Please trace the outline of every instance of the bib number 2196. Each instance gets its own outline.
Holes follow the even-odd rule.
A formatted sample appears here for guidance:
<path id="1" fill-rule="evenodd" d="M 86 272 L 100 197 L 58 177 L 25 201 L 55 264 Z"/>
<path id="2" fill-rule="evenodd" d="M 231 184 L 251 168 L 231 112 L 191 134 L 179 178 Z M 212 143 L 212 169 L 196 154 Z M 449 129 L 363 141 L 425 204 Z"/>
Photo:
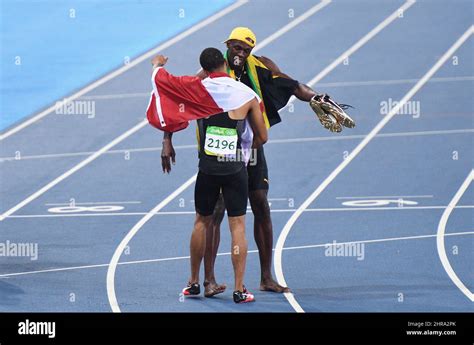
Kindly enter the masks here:
<path id="1" fill-rule="evenodd" d="M 205 146 L 205 150 L 206 154 L 211 155 L 229 155 L 236 154 L 237 143 L 238 139 L 237 130 L 230 128 L 225 128 L 214 126 L 208 126 L 206 130 Z"/>

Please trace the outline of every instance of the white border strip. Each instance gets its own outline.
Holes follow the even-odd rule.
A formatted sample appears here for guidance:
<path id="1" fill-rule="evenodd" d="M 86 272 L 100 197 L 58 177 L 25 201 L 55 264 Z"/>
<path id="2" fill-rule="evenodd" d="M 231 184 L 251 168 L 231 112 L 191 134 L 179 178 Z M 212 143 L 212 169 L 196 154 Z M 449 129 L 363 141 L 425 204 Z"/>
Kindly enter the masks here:
<path id="1" fill-rule="evenodd" d="M 357 211 L 361 212 L 374 211 L 392 211 L 429 210 L 446 209 L 447 206 L 404 206 L 402 207 L 363 207 L 319 208 L 307 208 L 302 212 L 352 212 Z M 80 213 L 48 214 L 26 214 L 9 216 L 8 219 L 39 218 L 75 217 L 80 217 L 123 216 L 144 216 L 149 212 L 120 212 L 106 213 L 108 212 L 100 213 Z M 179 215 L 195 215 L 195 211 L 161 211 L 155 214 L 156 216 Z M 296 209 L 293 208 L 289 209 L 271 209 L 270 213 L 291 213 L 296 211 Z M 470 209 L 474 208 L 474 205 L 457 205 L 455 209 Z"/>
<path id="2" fill-rule="evenodd" d="M 245 4 L 249 1 L 247 0 L 238 0 L 236 2 L 199 23 L 155 48 L 140 56 L 134 59 L 129 63 L 125 65 L 87 86 L 66 99 L 69 101 L 76 99 L 118 76 L 135 66 L 176 43 L 189 36 L 204 27 L 210 24 Z M 56 105 L 55 105 L 48 108 L 17 126 L 0 135 L 0 141 L 18 132 L 24 128 L 36 122 L 52 112 L 56 109 Z"/>
<path id="3" fill-rule="evenodd" d="M 162 203 L 167 202 L 163 206 L 170 202 L 169 198 L 178 191 L 184 191 L 196 178 L 196 174 L 171 195 L 152 210 L 134 226 L 123 240 L 115 252 L 109 267 L 107 275 L 107 291 L 109 302 L 113 312 L 120 312 L 120 308 L 117 301 L 115 291 L 115 283 L 114 281 L 116 268 L 122 252 L 127 244 L 139 230 L 161 207 Z M 261 44 L 254 49 L 254 52 L 266 45 L 275 40 L 295 26 L 303 21 L 307 18 L 326 6 L 331 1 L 323 0 L 290 23 L 286 25 L 267 38 L 263 40 Z"/>
<path id="4" fill-rule="evenodd" d="M 422 87 L 442 66 L 449 58 L 474 32 L 474 25 L 471 25 L 464 33 L 443 55 L 400 101 L 372 130 L 357 146 L 349 155 L 316 189 L 301 205 L 295 213 L 293 214 L 285 225 L 277 241 L 275 252 L 274 267 L 277 280 L 280 285 L 287 286 L 283 273 L 282 264 L 282 249 L 288 235 L 297 219 L 300 217 L 303 212 L 339 174 L 365 147 L 386 124 L 395 116 L 402 106 L 418 92 Z M 284 295 L 296 312 L 305 312 L 299 304 L 291 292 Z M 392 21 L 396 18 L 399 10 L 397 10 Z"/>
<path id="5" fill-rule="evenodd" d="M 181 40 L 205 26 L 213 22 L 248 2 L 247 0 L 240 0 L 232 5 L 196 25 L 158 47 L 141 56 L 134 60 L 129 64 L 121 68 L 83 89 L 68 99 L 71 100 L 76 98 L 122 73 L 128 69 L 145 60 L 166 48 Z M 16 205 L 0 215 L 0 221 L 2 221 L 7 217 L 31 202 L 62 181 L 93 161 L 101 155 L 133 134 L 148 124 L 148 120 L 145 119 L 94 153 L 90 156 L 73 167 Z M 4 134 L 0 137 L 0 141 L 12 134 L 34 122 L 40 118 L 36 117 L 27 121 L 21 125 Z M 44 116 L 48 114 L 43 112 L 40 115 Z M 54 110 L 53 106 L 50 111 Z M 31 122 L 35 118 L 35 121 Z"/>
<path id="6" fill-rule="evenodd" d="M 359 49 L 375 36 L 387 26 L 397 19 L 400 19 L 399 15 L 411 7 L 417 1 L 413 0 L 407 0 L 404 4 L 383 21 L 374 28 L 347 50 L 344 52 L 329 65 L 318 74 L 311 80 L 307 84 L 308 86 L 312 86 L 320 81 L 339 65 L 347 58 Z M 284 111 L 289 104 L 296 100 L 296 96 L 291 96 L 286 106 L 279 110 L 279 112 Z"/>
<path id="7" fill-rule="evenodd" d="M 15 276 L 19 276 L 43 273 L 62 272 L 67 271 L 106 267 L 110 265 L 108 264 L 100 264 L 77 266 L 63 267 L 40 270 L 0 274 L 0 278 L 7 278 Z M 379 243 L 403 240 L 410 240 L 431 238 L 435 238 L 437 234 L 432 234 L 430 235 L 416 235 L 400 237 L 385 238 L 368 240 L 364 240 L 345 242 L 337 242 L 337 245 L 343 245 L 361 243 Z M 118 265 L 130 265 L 137 264 L 161 262 L 182 260 L 189 259 L 189 256 L 176 256 L 178 257 L 173 257 L 149 259 L 119 262 Z M 324 247 L 328 245 L 335 245 L 332 243 L 324 243 L 322 244 L 306 245 L 282 248 L 283 250 L 287 250 L 310 249 Z M 454 232 L 446 234 L 445 236 L 453 236 L 474 235 L 474 231 L 466 231 L 464 232 Z M 230 252 L 226 252 L 222 253 L 218 253 L 217 256 L 227 256 L 231 254 Z M 258 253 L 258 250 L 249 250 L 248 253 Z"/>
<path id="8" fill-rule="evenodd" d="M 366 136 L 364 133 L 359 135 L 326 136 L 318 137 L 301 137 L 297 138 L 275 139 L 269 140 L 265 145 L 273 144 L 294 143 L 308 142 L 331 141 L 362 139 Z M 383 133 L 376 135 L 376 138 L 386 138 L 412 136 L 446 135 L 457 134 L 463 134 L 474 133 L 474 129 L 457 129 L 453 130 L 444 130 L 422 131 L 405 132 Z M 34 159 L 59 158 L 90 155 L 94 153 L 94 151 L 88 151 L 86 152 L 60 153 L 52 154 L 30 155 L 21 156 L 21 158 L 17 160 L 14 156 L 6 157 L 0 157 L 0 163 L 13 161 L 18 162 L 25 160 Z M 161 151 L 162 147 L 150 147 L 146 148 L 134 148 L 114 150 L 109 150 L 104 154 L 132 153 L 135 152 L 152 152 Z M 196 144 L 190 145 L 180 145 L 174 146 L 175 150 L 184 149 L 196 149 Z"/>
<path id="9" fill-rule="evenodd" d="M 253 55 L 257 51 L 263 48 L 273 41 L 278 38 L 310 17 L 331 3 L 332 0 L 322 0 L 321 2 L 314 6 L 298 17 L 271 35 L 267 37 L 259 43 L 258 43 L 253 51 Z"/>
<path id="10" fill-rule="evenodd" d="M 162 67 L 156 67 L 152 74 L 151 81 L 152 86 L 154 95 L 155 95 L 155 106 L 160 122 L 161 126 L 164 127 L 166 126 L 162 112 L 161 101 L 157 87 L 157 85 L 155 81 L 156 75 Z M 152 100 L 152 96 L 150 96 L 150 99 L 149 104 L 151 104 Z"/>
<path id="11" fill-rule="evenodd" d="M 465 295 L 474 303 L 474 295 L 463 283 L 456 274 L 451 265 L 447 256 L 444 242 L 445 230 L 448 219 L 454 209 L 464 193 L 474 179 L 474 170 L 471 170 L 470 174 L 467 177 L 443 213 L 439 223 L 436 237 L 437 241 L 437 252 L 444 269 L 454 284 L 459 288 L 461 292 Z"/>
<path id="12" fill-rule="evenodd" d="M 130 241 L 139 230 L 145 224 L 159 211 L 173 200 L 177 196 L 192 184 L 195 182 L 197 175 L 194 175 L 167 197 L 144 216 L 127 234 L 116 249 L 108 267 L 106 282 L 108 299 L 113 312 L 120 312 L 120 310 L 116 297 L 114 279 L 115 281 L 115 272 L 120 258 L 123 252 Z"/>

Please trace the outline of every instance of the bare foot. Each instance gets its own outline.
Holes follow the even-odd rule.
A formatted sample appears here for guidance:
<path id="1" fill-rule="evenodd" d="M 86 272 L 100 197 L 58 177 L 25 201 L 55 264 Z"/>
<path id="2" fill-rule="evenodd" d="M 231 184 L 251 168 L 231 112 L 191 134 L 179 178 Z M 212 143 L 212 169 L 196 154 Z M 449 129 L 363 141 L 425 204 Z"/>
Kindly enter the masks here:
<path id="1" fill-rule="evenodd" d="M 204 282 L 204 286 L 205 290 L 204 295 L 206 297 L 211 297 L 218 294 L 223 293 L 226 289 L 226 285 L 224 284 L 218 284 L 214 281 L 212 282 Z"/>
<path id="2" fill-rule="evenodd" d="M 260 285 L 260 290 L 263 291 L 269 291 L 279 293 L 283 293 L 290 292 L 290 290 L 288 287 L 284 287 L 278 284 L 275 280 L 271 279 L 271 280 L 262 281 Z"/>

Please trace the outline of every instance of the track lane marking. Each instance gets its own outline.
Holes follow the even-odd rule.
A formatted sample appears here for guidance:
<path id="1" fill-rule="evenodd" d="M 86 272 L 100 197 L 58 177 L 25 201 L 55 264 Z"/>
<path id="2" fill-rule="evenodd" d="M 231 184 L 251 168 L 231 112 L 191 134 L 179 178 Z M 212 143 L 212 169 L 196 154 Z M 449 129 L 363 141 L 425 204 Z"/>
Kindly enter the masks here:
<path id="1" fill-rule="evenodd" d="M 302 212 L 334 212 L 377 211 L 392 211 L 425 210 L 429 210 L 446 209 L 447 206 L 405 206 L 401 207 L 351 207 L 329 208 L 307 208 Z M 109 213 L 105 212 L 103 213 L 88 213 L 66 214 L 42 214 L 20 215 L 13 215 L 8 217 L 8 219 L 37 218 L 75 217 L 89 217 L 112 216 L 144 216 L 149 212 L 119 212 Z M 156 216 L 177 215 L 194 215 L 196 211 L 160 211 L 155 213 Z M 287 209 L 271 209 L 271 213 L 289 213 L 294 212 L 298 209 L 292 208 Z M 457 205 L 455 209 L 470 209 L 474 208 L 474 205 Z"/>
<path id="2" fill-rule="evenodd" d="M 110 306 L 113 312 L 121 312 L 115 293 L 115 273 L 118 262 L 125 246 L 148 220 L 152 218 L 155 212 L 163 207 L 168 203 L 176 196 L 187 188 L 195 181 L 197 174 L 188 180 L 175 191 L 143 217 L 129 232 L 117 248 L 113 256 L 108 269 L 106 282 L 107 288 L 107 294 Z M 254 53 L 278 38 L 302 22 L 310 16 L 313 15 L 326 6 L 332 1 L 328 0 L 322 0 L 321 2 L 312 7 L 307 11 L 266 38 L 253 51 Z"/>
<path id="3" fill-rule="evenodd" d="M 288 235 L 297 219 L 299 218 L 303 210 L 307 208 L 326 188 L 339 174 L 365 147 L 386 124 L 394 117 L 404 104 L 408 102 L 444 64 L 454 53 L 474 32 L 474 25 L 471 25 L 414 86 L 398 103 L 372 130 L 356 147 L 347 157 L 344 161 L 339 164 L 336 168 L 314 191 L 301 205 L 294 214 L 290 218 L 283 228 L 278 238 L 275 253 L 274 265 L 276 277 L 279 284 L 285 286 L 289 285 L 285 282 L 282 266 L 282 249 Z M 304 310 L 294 297 L 293 293 L 289 292 L 284 294 L 287 299 L 295 311 L 300 312 L 304 312 Z M 378 25 L 384 27 L 397 18 L 397 14 L 399 10 L 397 10 L 383 22 Z"/>
<path id="4" fill-rule="evenodd" d="M 109 263 L 105 264 L 101 264 L 77 266 L 66 267 L 50 269 L 31 271 L 12 273 L 4 274 L 0 274 L 0 278 L 7 278 L 11 277 L 45 273 L 50 273 L 95 268 L 108 267 Z M 378 243 L 402 240 L 410 240 L 431 238 L 435 238 L 438 234 L 433 234 L 429 235 L 417 235 L 400 237 L 364 240 L 345 242 L 339 242 L 336 244 L 369 243 Z M 143 260 L 123 261 L 118 263 L 118 265 L 128 265 L 148 263 L 172 261 L 182 260 L 186 260 L 190 258 L 189 256 L 177 256 L 175 257 L 160 258 Z M 307 249 L 323 247 L 327 245 L 332 245 L 332 243 L 324 243 L 322 244 L 307 245 L 288 247 L 283 248 L 283 250 L 290 250 Z M 444 235 L 446 236 L 455 236 L 474 235 L 474 231 L 465 231 L 463 232 L 455 232 Z M 218 253 L 217 256 L 229 256 L 231 252 L 225 252 L 223 253 Z M 258 250 L 249 250 L 248 253 L 258 253 Z"/>
<path id="5" fill-rule="evenodd" d="M 98 80 L 88 85 L 72 95 L 68 97 L 66 97 L 67 101 L 72 101 L 93 90 L 99 86 L 111 80 L 127 71 L 142 62 L 152 57 L 158 53 L 187 37 L 197 31 L 238 8 L 247 3 L 249 0 L 238 0 L 238 1 L 209 17 L 155 48 L 134 59 L 127 64 L 106 75 Z M 7 138 L 34 123 L 56 110 L 56 105 L 53 105 L 36 115 L 28 119 L 4 133 L 0 134 L 0 142 Z"/>
<path id="6" fill-rule="evenodd" d="M 217 20 L 248 2 L 248 0 L 240 0 L 197 24 L 180 34 L 170 40 L 146 53 L 117 70 L 109 74 L 83 89 L 67 99 L 70 101 L 80 96 L 120 74 L 132 67 L 144 61 L 159 52 L 185 38 L 193 33 Z M 148 124 L 148 120 L 144 119 L 136 125 L 131 128 L 73 167 L 16 205 L 0 215 L 0 223 L 7 217 L 31 202 L 59 183 L 87 165 L 106 152 Z M 0 135 L 0 141 L 13 134 L 32 123 L 45 116 L 56 108 L 53 106 L 36 116 L 26 121 L 20 125 L 12 129 L 4 134 Z"/>
<path id="7" fill-rule="evenodd" d="M 271 139 L 264 145 L 275 144 L 295 143 L 308 142 L 331 141 L 347 140 L 360 139 L 364 138 L 367 134 L 362 134 L 360 135 L 325 136 L 319 137 L 303 137 L 280 139 Z M 376 135 L 376 138 L 386 138 L 412 136 L 447 135 L 456 134 L 463 134 L 474 133 L 474 129 L 465 129 L 444 130 L 422 131 L 405 132 L 383 133 Z M 23 156 L 19 159 L 13 156 L 5 157 L 0 157 L 0 163 L 8 161 L 20 162 L 24 160 L 34 159 L 57 158 L 92 155 L 95 151 L 85 151 L 83 152 L 61 153 L 52 154 L 28 155 Z M 161 151 L 161 147 L 156 146 L 156 147 L 121 149 L 115 150 L 109 150 L 103 154 L 121 154 L 139 152 L 154 152 Z M 196 144 L 191 144 L 189 145 L 178 145 L 174 146 L 175 150 L 186 149 L 196 149 Z"/>
<path id="8" fill-rule="evenodd" d="M 474 295 L 459 278 L 452 267 L 447 256 L 445 246 L 444 238 L 447 234 L 445 232 L 447 222 L 451 214 L 459 201 L 471 183 L 474 179 L 474 170 L 471 170 L 469 174 L 460 187 L 443 213 L 439 223 L 436 237 L 437 241 L 437 249 L 438 255 L 444 269 L 451 280 L 462 293 L 472 302 L 474 302 Z"/>

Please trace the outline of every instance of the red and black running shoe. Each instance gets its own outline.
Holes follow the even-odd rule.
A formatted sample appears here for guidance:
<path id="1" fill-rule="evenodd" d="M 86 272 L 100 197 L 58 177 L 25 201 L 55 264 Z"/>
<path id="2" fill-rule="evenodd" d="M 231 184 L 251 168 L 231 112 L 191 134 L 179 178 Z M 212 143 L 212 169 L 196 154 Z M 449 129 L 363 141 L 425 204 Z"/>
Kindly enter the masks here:
<path id="1" fill-rule="evenodd" d="M 241 291 L 237 290 L 233 292 L 233 299 L 235 303 L 246 303 L 253 302 L 256 300 L 255 299 L 254 295 L 247 290 L 244 285 L 243 290 L 244 291 Z"/>
<path id="2" fill-rule="evenodd" d="M 182 290 L 183 295 L 188 296 L 195 296 L 200 294 L 200 285 L 197 283 L 188 283 L 187 287 Z"/>

